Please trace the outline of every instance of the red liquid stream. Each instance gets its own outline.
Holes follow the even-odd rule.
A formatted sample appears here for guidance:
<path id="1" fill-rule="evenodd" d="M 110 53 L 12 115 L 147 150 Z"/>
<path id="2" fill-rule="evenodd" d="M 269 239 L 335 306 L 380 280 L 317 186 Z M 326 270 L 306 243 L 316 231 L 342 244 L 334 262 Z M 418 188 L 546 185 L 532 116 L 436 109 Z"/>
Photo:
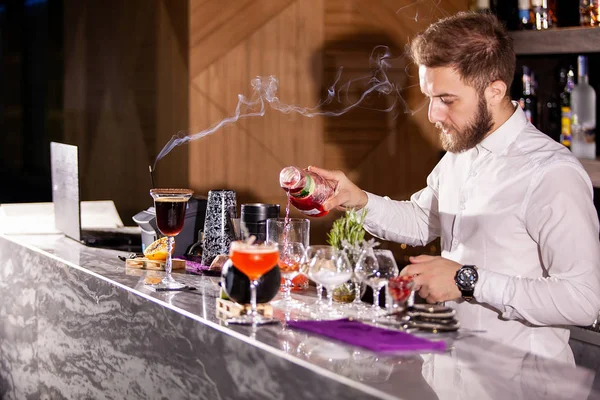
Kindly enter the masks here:
<path id="1" fill-rule="evenodd" d="M 284 221 L 283 234 L 283 241 L 284 247 L 287 246 L 288 240 L 287 236 L 290 229 L 289 221 L 289 217 L 291 200 L 291 196 L 288 191 L 287 196 L 287 200 L 285 217 Z"/>
<path id="2" fill-rule="evenodd" d="M 280 253 L 280 268 L 283 271 L 290 270 L 291 272 L 290 266 L 296 263 L 292 259 L 288 258 L 287 250 L 288 248 L 288 238 L 291 227 L 289 214 L 290 212 L 291 196 L 288 192 L 287 199 L 286 210 L 285 214 L 283 230 L 283 252 Z M 296 266 L 297 268 L 292 270 L 298 270 L 300 266 Z"/>

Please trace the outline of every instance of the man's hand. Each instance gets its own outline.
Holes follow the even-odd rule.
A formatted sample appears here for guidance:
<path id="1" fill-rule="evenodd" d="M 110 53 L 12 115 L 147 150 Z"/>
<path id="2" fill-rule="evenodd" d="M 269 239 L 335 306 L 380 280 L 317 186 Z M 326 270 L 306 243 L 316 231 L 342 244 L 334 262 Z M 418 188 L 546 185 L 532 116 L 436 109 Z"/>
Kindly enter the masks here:
<path id="1" fill-rule="evenodd" d="M 410 257 L 411 264 L 406 267 L 402 270 L 401 275 L 412 275 L 420 297 L 424 299 L 429 303 L 434 303 L 457 299 L 461 297 L 461 293 L 456 284 L 454 278 L 456 273 L 461 267 L 461 265 L 453 261 L 437 256 L 420 255 L 416 257 Z"/>
<path id="2" fill-rule="evenodd" d="M 368 198 L 365 192 L 348 179 L 342 171 L 332 171 L 319 168 L 313 166 L 309 166 L 309 170 L 334 183 L 335 187 L 335 192 L 334 196 L 326 201 L 323 205 L 326 210 L 330 210 L 336 207 L 341 210 L 352 208 L 360 209 L 367 205 Z"/>

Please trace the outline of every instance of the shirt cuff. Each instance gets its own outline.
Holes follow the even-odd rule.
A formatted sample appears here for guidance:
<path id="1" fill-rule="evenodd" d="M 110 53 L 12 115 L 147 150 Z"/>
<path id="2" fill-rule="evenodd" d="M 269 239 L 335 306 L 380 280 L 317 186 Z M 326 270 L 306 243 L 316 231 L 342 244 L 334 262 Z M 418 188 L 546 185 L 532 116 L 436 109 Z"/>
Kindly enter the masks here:
<path id="1" fill-rule="evenodd" d="M 475 299 L 480 303 L 487 303 L 503 311 L 505 310 L 505 306 L 503 303 L 505 290 L 510 280 L 510 276 L 482 269 L 478 269 L 478 281 L 475 286 L 474 295 Z"/>

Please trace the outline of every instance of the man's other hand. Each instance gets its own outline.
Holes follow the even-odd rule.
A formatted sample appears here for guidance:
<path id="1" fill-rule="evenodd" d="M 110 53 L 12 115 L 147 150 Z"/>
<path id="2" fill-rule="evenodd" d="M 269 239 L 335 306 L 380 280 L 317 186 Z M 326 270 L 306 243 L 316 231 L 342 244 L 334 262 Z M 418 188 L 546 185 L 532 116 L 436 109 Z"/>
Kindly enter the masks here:
<path id="1" fill-rule="evenodd" d="M 415 290 L 417 290 L 420 297 L 424 299 L 429 303 L 434 303 L 457 299 L 461 297 L 461 293 L 454 280 L 456 273 L 461 267 L 459 263 L 437 256 L 422 255 L 414 257 L 410 257 L 411 264 L 407 266 L 401 271 L 401 275 L 412 275 L 415 283 Z"/>

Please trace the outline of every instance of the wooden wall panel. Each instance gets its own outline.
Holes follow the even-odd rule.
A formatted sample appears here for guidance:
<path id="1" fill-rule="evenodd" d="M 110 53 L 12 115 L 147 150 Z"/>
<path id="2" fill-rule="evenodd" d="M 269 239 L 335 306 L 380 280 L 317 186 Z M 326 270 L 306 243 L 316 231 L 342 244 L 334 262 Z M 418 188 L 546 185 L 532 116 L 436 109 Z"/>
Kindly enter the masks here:
<path id="1" fill-rule="evenodd" d="M 425 185 L 425 178 L 439 159 L 437 132 L 427 119 L 425 103 L 419 89 L 416 70 L 403 52 L 412 37 L 433 21 L 467 8 L 466 0 L 369 0 L 294 0 L 212 0 L 198 1 L 190 0 L 190 130 L 197 133 L 233 114 L 239 93 L 249 95 L 252 77 L 274 75 L 280 80 L 279 96 L 282 102 L 307 107 L 316 105 L 334 80 L 339 68 L 344 67 L 343 81 L 373 74 L 369 59 L 374 46 L 388 45 L 396 57 L 388 73 L 391 80 L 403 89 L 402 93 L 407 109 L 400 103 L 390 114 L 358 107 L 342 116 L 308 118 L 293 114 L 281 114 L 267 107 L 264 117 L 246 119 L 222 129 L 210 136 L 189 144 L 189 184 L 198 192 L 205 193 L 214 188 L 229 188 L 238 191 L 238 203 L 253 201 L 284 203 L 286 198 L 278 185 L 278 172 L 286 165 L 316 165 L 343 170 L 364 189 L 402 199 Z M 325 234 L 339 213 L 335 212 L 328 217 L 312 220 L 314 243 L 325 242 Z M 392 104 L 392 97 L 375 97 L 369 103 L 371 108 L 385 108 Z M 354 84 L 350 96 L 359 96 L 364 87 Z"/>
<path id="2" fill-rule="evenodd" d="M 281 102 L 303 106 L 316 104 L 318 100 L 311 65 L 316 47 L 322 42 L 321 31 L 323 26 L 319 9 L 321 2 L 282 2 L 269 2 L 281 6 L 278 14 L 262 24 L 247 24 L 244 39 L 238 42 L 213 63 L 197 74 L 190 73 L 190 127 L 193 132 L 198 132 L 214 125 L 224 118 L 233 115 L 238 99 L 238 94 L 251 95 L 250 81 L 255 77 L 272 75 L 278 77 L 280 89 L 278 93 Z M 321 135 L 320 120 L 304 118 L 294 114 L 284 114 L 274 111 L 267 104 L 264 117 L 244 119 L 190 145 L 190 185 L 201 193 L 213 188 L 226 187 L 238 191 L 239 202 L 256 201 L 282 202 L 286 199 L 278 185 L 278 173 L 285 165 L 316 163 L 322 162 Z M 190 62 L 190 71 L 197 71 L 197 66 L 206 62 L 201 51 L 194 50 L 195 46 L 191 39 Z M 225 31 L 230 24 L 238 24 L 238 20 L 223 21 Z M 210 38 L 210 46 L 222 46 Z M 212 1 L 207 1 L 202 4 L 210 9 Z M 227 45 L 230 39 L 225 37 L 222 47 Z M 203 14 L 197 7 L 191 14 L 193 19 L 194 12 Z M 193 28 L 189 34 L 194 37 Z M 191 21 L 190 26 L 194 27 L 195 23 Z"/>
<path id="3" fill-rule="evenodd" d="M 65 122 L 65 141 L 79 146 L 82 184 L 82 200 L 113 199 L 125 223 L 132 226 L 131 216 L 153 204 L 147 190 L 151 188 L 148 167 L 154 157 L 173 134 L 188 128 L 188 50 L 188 2 L 182 0 L 174 1 L 166 0 L 96 1 L 66 0 L 64 5 L 65 75 L 64 100 Z M 188 149 L 177 149 L 158 166 L 157 183 L 163 186 L 187 186 L 187 161 Z"/>
<path id="4" fill-rule="evenodd" d="M 189 111 L 189 13 L 187 0 L 161 0 L 157 2 L 158 8 L 156 37 L 157 49 L 157 70 L 153 80 L 156 90 L 157 101 L 156 108 L 153 112 L 156 126 L 154 132 L 154 140 L 147 141 L 152 161 L 171 137 L 181 131 L 188 132 Z M 188 160 L 189 148 L 179 147 L 171 153 L 169 158 L 162 159 L 157 165 L 155 177 L 157 185 L 173 187 L 188 187 Z"/>
<path id="5" fill-rule="evenodd" d="M 295 114 L 284 114 L 267 107 L 264 116 L 244 119 L 221 129 L 214 134 L 174 150 L 157 164 L 156 178 L 159 186 L 190 186 L 201 195 L 219 187 L 237 190 L 239 203 L 254 201 L 284 203 L 286 198 L 278 185 L 278 173 L 285 165 L 316 165 L 343 170 L 364 189 L 404 199 L 423 186 L 426 177 L 439 158 L 438 136 L 426 115 L 414 68 L 402 54 L 407 43 L 419 31 L 438 18 L 466 8 L 465 0 L 186 0 L 70 1 L 65 2 L 65 141 L 81 146 L 84 199 L 114 199 L 124 220 L 150 204 L 147 167 L 173 134 L 187 130 L 190 134 L 200 132 L 233 115 L 240 94 L 251 95 L 250 83 L 254 77 L 275 75 L 279 81 L 278 96 L 282 103 L 311 108 L 320 102 L 340 67 L 344 67 L 343 81 L 373 73 L 368 61 L 373 47 L 387 44 L 398 57 L 389 71 L 390 78 L 403 89 L 402 94 L 410 112 L 399 106 L 390 114 L 359 107 L 340 117 L 305 117 Z M 325 242 L 325 233 L 339 213 L 313 221 L 313 242 Z M 391 98 L 372 98 L 371 107 L 388 107 Z M 355 85 L 351 96 L 360 95 L 361 87 Z"/>

